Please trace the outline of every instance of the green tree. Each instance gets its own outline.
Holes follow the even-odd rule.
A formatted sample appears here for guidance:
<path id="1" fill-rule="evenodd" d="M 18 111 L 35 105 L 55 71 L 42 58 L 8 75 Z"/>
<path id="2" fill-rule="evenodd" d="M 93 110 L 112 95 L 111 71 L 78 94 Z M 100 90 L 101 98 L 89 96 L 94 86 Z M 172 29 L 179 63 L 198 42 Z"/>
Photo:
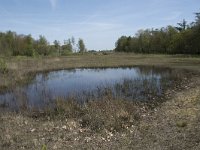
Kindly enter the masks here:
<path id="1" fill-rule="evenodd" d="M 71 53 L 72 53 L 73 49 L 72 43 L 71 39 L 66 40 L 64 41 L 64 45 L 62 47 L 62 55 L 67 55 Z"/>
<path id="2" fill-rule="evenodd" d="M 177 30 L 181 32 L 181 31 L 185 31 L 187 28 L 188 27 L 187 22 L 184 18 L 183 21 L 179 23 L 176 24 L 180 26 L 176 27 Z"/>
<path id="3" fill-rule="evenodd" d="M 34 56 L 34 51 L 33 44 L 34 40 L 31 35 L 27 35 L 29 36 L 24 37 L 24 46 L 25 44 L 24 49 L 24 55 L 29 56 Z"/>
<path id="4" fill-rule="evenodd" d="M 195 21 L 195 25 L 198 26 L 200 25 L 200 13 L 198 12 L 199 13 L 195 13 L 195 19 L 196 17 Z"/>
<path id="5" fill-rule="evenodd" d="M 76 46 L 75 48 L 76 43 L 75 39 L 72 35 L 71 39 L 72 49 L 73 52 L 76 52 Z"/>
<path id="6" fill-rule="evenodd" d="M 47 40 L 44 36 L 40 35 L 39 38 L 40 39 L 35 42 L 35 48 L 38 54 L 43 55 L 45 56 L 49 54 L 50 50 L 49 52 L 49 45 Z"/>
<path id="7" fill-rule="evenodd" d="M 84 43 L 83 39 L 79 39 L 78 44 L 79 53 L 83 53 L 87 51 Z"/>
<path id="8" fill-rule="evenodd" d="M 125 49 L 127 42 L 127 37 L 125 36 L 123 36 L 119 38 L 115 44 L 116 48 L 115 49 L 116 52 L 120 52 L 125 51 Z"/>
<path id="9" fill-rule="evenodd" d="M 60 42 L 58 40 L 54 40 L 53 44 L 54 42 L 54 46 L 55 50 L 59 55 L 61 55 L 61 51 Z"/>

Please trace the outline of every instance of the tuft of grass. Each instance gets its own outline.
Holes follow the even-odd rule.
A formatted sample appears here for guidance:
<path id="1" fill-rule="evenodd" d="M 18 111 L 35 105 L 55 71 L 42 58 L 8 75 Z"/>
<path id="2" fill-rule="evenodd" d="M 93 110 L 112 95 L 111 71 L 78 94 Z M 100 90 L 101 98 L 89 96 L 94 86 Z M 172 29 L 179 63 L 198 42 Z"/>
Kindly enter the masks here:
<path id="1" fill-rule="evenodd" d="M 78 117 L 81 116 L 81 115 L 83 112 L 81 105 L 79 104 L 78 103 L 75 99 L 71 98 L 70 98 L 66 100 L 62 99 L 57 99 L 55 103 L 54 113 L 57 115 L 64 116 L 70 118 Z"/>
<path id="2" fill-rule="evenodd" d="M 132 126 L 134 124 L 138 122 L 133 120 L 138 113 L 140 113 L 140 111 L 139 107 L 132 102 L 125 101 L 106 97 L 102 99 L 104 100 L 96 101 L 91 101 L 82 109 L 84 109 L 84 113 L 82 117 L 80 119 L 80 123 L 83 128 L 89 128 L 94 131 L 97 132 L 101 131 L 102 129 L 106 129 L 110 131 L 115 131 L 117 132 L 122 131 L 128 127 Z"/>
<path id="3" fill-rule="evenodd" d="M 34 117 L 38 118 L 39 117 L 45 117 L 43 116 L 49 117 L 54 119 L 59 118 L 59 119 L 68 118 L 78 118 L 82 116 L 84 109 L 83 111 L 83 106 L 77 102 L 74 98 L 70 97 L 72 98 L 63 99 L 65 98 L 58 98 L 49 105 L 47 105 L 40 111 L 37 109 L 32 110 L 31 116 Z"/>
<path id="4" fill-rule="evenodd" d="M 42 146 L 42 150 L 47 150 L 47 146 L 45 144 Z"/>
<path id="5" fill-rule="evenodd" d="M 186 127 L 187 126 L 187 122 L 183 121 L 177 121 L 176 124 L 177 127 L 182 128 Z"/>

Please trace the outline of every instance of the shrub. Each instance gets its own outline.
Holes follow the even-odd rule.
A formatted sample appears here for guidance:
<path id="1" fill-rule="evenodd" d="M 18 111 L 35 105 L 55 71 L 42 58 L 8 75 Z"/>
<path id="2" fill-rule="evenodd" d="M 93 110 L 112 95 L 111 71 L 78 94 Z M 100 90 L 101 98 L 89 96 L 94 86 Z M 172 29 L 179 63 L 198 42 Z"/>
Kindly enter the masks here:
<path id="1" fill-rule="evenodd" d="M 8 71 L 6 63 L 3 59 L 0 59 L 0 72 L 2 73 L 6 73 Z"/>

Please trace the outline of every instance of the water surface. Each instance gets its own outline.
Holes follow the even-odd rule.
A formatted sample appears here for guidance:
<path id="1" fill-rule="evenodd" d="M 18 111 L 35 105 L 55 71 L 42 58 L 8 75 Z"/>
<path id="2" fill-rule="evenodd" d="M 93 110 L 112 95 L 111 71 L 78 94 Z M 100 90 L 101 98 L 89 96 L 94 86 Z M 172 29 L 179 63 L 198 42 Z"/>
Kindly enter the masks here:
<path id="1" fill-rule="evenodd" d="M 24 86 L 19 86 L 4 94 L 0 95 L 0 105 L 5 105 L 11 108 L 18 108 L 24 104 L 30 108 L 40 108 L 44 107 L 59 98 L 65 99 L 74 98 L 80 102 L 84 102 L 90 100 L 101 100 L 103 96 L 110 94 L 113 97 L 118 98 L 122 98 L 126 100 L 145 101 L 149 101 L 157 97 L 162 96 L 164 89 L 172 83 L 171 77 L 172 71 L 169 69 L 163 69 L 151 67 L 132 67 L 126 68 L 111 68 L 79 69 L 73 69 L 57 71 L 53 71 L 48 73 L 38 73 L 35 77 L 32 82 Z"/>

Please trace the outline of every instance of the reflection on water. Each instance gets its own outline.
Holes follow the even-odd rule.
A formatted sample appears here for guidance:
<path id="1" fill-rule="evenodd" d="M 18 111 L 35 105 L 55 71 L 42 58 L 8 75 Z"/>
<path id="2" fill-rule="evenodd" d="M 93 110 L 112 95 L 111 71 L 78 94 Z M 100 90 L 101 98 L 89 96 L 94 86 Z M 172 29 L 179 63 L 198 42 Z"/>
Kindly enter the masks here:
<path id="1" fill-rule="evenodd" d="M 147 101 L 151 99 L 156 96 L 161 96 L 164 88 L 171 84 L 171 80 L 170 76 L 172 71 L 169 69 L 162 69 L 150 67 L 133 67 L 131 68 L 113 68 L 99 69 L 101 68 L 93 69 L 75 69 L 56 71 L 51 72 L 47 73 L 41 73 L 37 74 L 34 80 L 29 84 L 25 86 L 15 88 L 12 92 L 8 92 L 0 96 L 0 104 L 3 105 L 3 104 L 7 105 L 11 108 L 16 108 L 25 105 L 31 108 L 41 108 L 57 98 L 66 98 L 73 97 L 82 102 L 87 100 L 100 99 L 102 98 L 102 95 L 109 94 L 117 98 L 121 98 L 129 100 Z"/>

